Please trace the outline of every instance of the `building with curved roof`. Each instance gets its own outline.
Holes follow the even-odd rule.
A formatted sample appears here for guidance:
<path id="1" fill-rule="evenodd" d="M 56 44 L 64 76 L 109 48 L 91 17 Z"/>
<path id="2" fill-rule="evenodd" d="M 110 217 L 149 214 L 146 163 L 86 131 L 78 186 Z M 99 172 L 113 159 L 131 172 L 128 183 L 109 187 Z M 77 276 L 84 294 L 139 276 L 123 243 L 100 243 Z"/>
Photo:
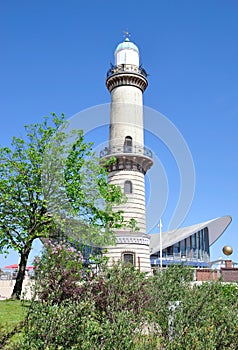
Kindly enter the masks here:
<path id="1" fill-rule="evenodd" d="M 162 266 L 166 266 L 177 263 L 198 267 L 210 267 L 210 246 L 219 238 L 229 225 L 233 219 L 229 216 L 224 216 L 222 217 L 211 220 L 195 225 L 161 233 L 150 234 L 150 243 L 151 265 L 156 266 L 162 263 Z M 161 262 L 160 255 L 161 247 L 162 249 L 162 260 Z M 162 236 L 162 242 L 159 240 Z"/>

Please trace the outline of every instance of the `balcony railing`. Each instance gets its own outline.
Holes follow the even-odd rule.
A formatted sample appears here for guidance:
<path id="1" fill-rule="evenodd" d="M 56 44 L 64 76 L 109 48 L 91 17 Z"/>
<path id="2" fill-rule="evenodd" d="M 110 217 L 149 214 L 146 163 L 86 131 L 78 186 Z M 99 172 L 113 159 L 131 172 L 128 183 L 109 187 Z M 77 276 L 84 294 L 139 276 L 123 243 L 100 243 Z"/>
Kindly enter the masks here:
<path id="1" fill-rule="evenodd" d="M 122 153 L 126 154 L 130 154 L 143 155 L 150 158 L 154 158 L 153 157 L 152 151 L 145 147 L 134 145 L 136 146 L 112 146 L 111 148 L 105 147 L 100 153 L 100 158 L 110 155 L 122 154 Z"/>
<path id="2" fill-rule="evenodd" d="M 133 65 L 123 64 L 118 66 L 111 65 L 111 67 L 108 71 L 107 74 L 107 78 L 116 73 L 122 73 L 126 72 L 131 73 L 135 73 L 143 75 L 146 79 L 148 75 L 145 69 L 141 66 L 138 66 L 140 67 Z"/>

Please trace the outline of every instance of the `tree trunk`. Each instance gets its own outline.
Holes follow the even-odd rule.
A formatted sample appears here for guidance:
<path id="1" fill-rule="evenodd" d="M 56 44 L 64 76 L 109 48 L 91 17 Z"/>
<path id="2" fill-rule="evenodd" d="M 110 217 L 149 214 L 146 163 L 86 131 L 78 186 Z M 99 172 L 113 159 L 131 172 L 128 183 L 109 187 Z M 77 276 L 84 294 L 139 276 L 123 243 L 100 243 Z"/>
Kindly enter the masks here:
<path id="1" fill-rule="evenodd" d="M 15 299 L 20 299 L 21 294 L 22 290 L 23 282 L 25 275 L 26 267 L 29 254 L 31 250 L 31 245 L 30 247 L 26 247 L 20 254 L 20 262 L 17 274 L 16 280 L 13 291 L 11 297 Z"/>

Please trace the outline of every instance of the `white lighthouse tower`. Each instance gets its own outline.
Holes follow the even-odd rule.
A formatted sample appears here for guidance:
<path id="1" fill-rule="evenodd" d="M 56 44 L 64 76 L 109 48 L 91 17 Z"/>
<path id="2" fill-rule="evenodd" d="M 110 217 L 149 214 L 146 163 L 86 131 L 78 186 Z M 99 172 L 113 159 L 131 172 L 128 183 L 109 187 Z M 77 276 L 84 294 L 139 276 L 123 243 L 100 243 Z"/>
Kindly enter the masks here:
<path id="1" fill-rule="evenodd" d="M 146 233 L 145 192 L 145 175 L 147 171 L 153 164 L 151 151 L 144 147 L 143 110 L 143 94 L 148 84 L 146 71 L 140 65 L 138 47 L 127 37 L 124 42 L 120 43 L 117 47 L 114 54 L 114 62 L 107 74 L 106 85 L 111 95 L 110 129 L 109 142 L 109 146 L 100 154 L 104 158 L 116 157 L 116 163 L 109 167 L 108 183 L 119 185 L 127 197 L 127 204 L 116 207 L 115 210 L 122 210 L 126 222 L 136 221 L 135 227 L 127 228 L 116 231 L 116 246 L 107 247 L 107 254 L 111 261 L 121 260 L 125 262 L 131 262 L 143 272 L 150 272 L 150 257 L 149 246 L 150 240 Z"/>

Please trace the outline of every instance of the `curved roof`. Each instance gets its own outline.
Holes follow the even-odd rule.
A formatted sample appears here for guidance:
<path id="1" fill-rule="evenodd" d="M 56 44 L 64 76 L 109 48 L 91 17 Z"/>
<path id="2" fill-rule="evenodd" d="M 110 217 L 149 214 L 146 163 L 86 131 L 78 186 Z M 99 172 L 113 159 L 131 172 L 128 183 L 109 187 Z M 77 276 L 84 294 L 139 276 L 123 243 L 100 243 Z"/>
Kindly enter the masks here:
<path id="1" fill-rule="evenodd" d="M 187 227 L 177 229 L 166 232 L 162 232 L 162 245 L 163 249 L 164 249 L 192 235 L 196 232 L 201 230 L 206 227 L 208 228 L 209 238 L 209 244 L 210 246 L 219 238 L 229 225 L 232 220 L 231 216 L 224 216 L 219 218 L 213 219 L 202 223 Z M 159 232 L 154 234 L 149 234 L 150 238 L 150 247 L 151 255 L 157 253 L 160 249 L 160 236 Z"/>
<path id="2" fill-rule="evenodd" d="M 127 38 L 126 37 L 125 41 L 119 44 L 118 45 L 115 51 L 116 54 L 119 51 L 126 49 L 131 49 L 139 53 L 139 50 L 137 46 Z"/>

